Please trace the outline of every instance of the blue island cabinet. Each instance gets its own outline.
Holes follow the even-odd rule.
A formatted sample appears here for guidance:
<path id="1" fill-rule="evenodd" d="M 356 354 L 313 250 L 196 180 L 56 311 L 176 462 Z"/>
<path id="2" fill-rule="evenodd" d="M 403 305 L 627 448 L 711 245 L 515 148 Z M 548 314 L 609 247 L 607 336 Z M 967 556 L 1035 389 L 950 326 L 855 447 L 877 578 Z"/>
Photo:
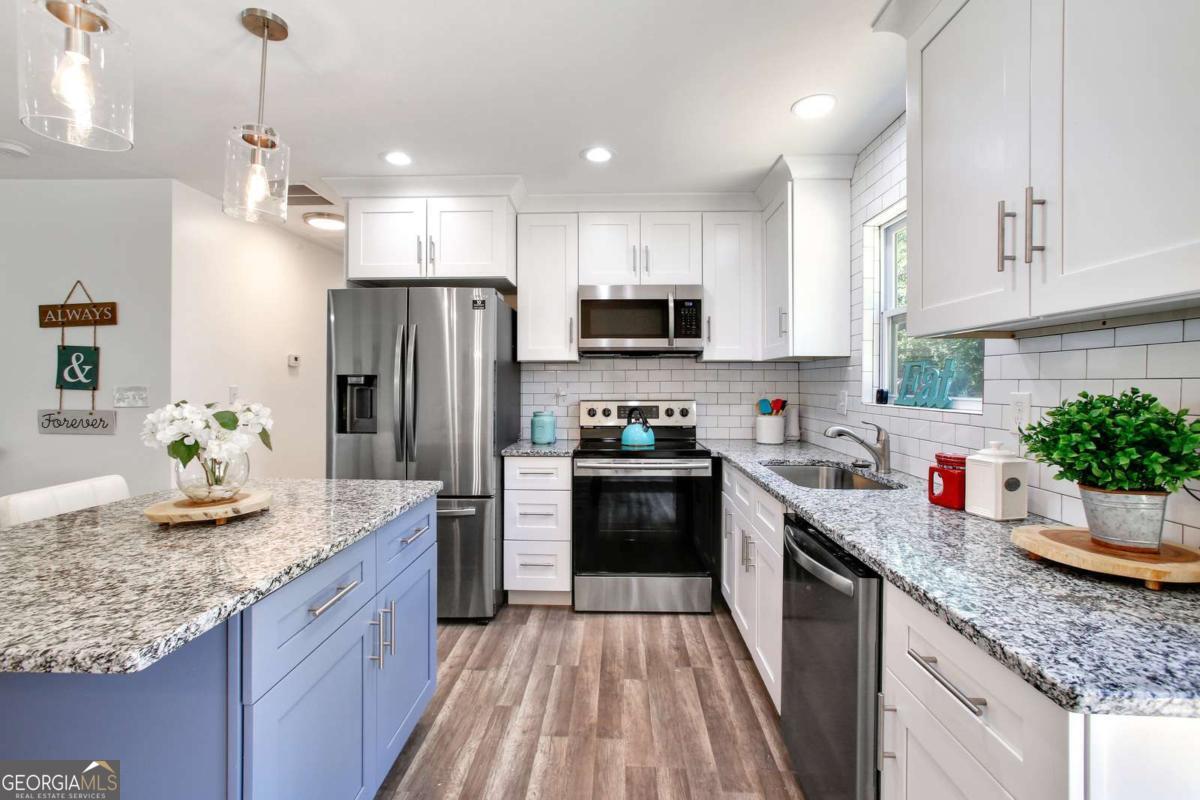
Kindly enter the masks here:
<path id="1" fill-rule="evenodd" d="M 248 800 L 369 800 L 380 786 L 432 697 L 436 684 L 436 511 L 430 500 L 318 568 L 294 582 L 251 609 L 243 629 L 245 681 L 243 795 Z M 312 628 L 328 613 L 341 624 L 293 666 L 286 663 L 290 643 L 298 637 L 313 636 Z M 348 615 L 345 607 L 334 612 L 364 585 L 361 563 L 369 559 L 380 589 Z M 254 671 L 271 676 L 283 672 L 278 659 L 285 658 L 286 675 L 264 690 Z M 297 631 L 293 606 L 309 609 L 309 619 Z"/>

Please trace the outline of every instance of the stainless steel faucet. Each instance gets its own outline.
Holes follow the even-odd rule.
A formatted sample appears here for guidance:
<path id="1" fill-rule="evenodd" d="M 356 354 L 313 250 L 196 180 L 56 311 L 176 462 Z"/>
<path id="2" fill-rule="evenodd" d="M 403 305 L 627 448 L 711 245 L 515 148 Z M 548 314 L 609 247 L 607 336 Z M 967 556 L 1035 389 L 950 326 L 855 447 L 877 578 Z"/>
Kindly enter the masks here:
<path id="1" fill-rule="evenodd" d="M 888 432 L 880 426 L 874 423 L 863 421 L 862 424 L 876 428 L 876 441 L 873 445 L 864 440 L 852 430 L 846 427 L 838 425 L 829 426 L 823 434 L 827 437 L 832 438 L 845 437 L 857 442 L 867 450 L 874 462 L 876 472 L 880 474 L 890 474 L 890 440 Z"/>

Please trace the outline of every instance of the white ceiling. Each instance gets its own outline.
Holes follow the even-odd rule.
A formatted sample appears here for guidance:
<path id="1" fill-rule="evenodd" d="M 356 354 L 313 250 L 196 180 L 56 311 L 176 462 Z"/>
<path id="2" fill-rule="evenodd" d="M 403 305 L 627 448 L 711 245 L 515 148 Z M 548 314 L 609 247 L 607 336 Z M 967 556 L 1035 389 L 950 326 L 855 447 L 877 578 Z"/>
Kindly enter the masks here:
<path id="1" fill-rule="evenodd" d="M 271 0 L 268 8 L 289 21 L 291 38 L 270 48 L 266 119 L 292 147 L 292 181 L 316 182 L 322 177 L 410 174 L 520 174 L 531 194 L 752 191 L 779 154 L 856 153 L 904 108 L 904 45 L 901 38 L 869 29 L 881 0 L 387 0 Z M 34 149 L 27 160 L 0 159 L 0 177 L 174 177 L 213 195 L 220 195 L 225 137 L 230 126 L 255 118 L 259 44 L 237 22 L 245 0 L 204 0 L 195 4 L 152 0 L 105 0 L 112 15 L 131 30 L 135 52 L 135 150 L 124 154 L 92 154 L 29 134 L 16 119 L 15 33 L 11 24 L 0 28 L 0 139 L 19 140 Z M 788 113 L 793 100 L 817 92 L 832 92 L 839 100 L 831 117 L 805 122 Z M 616 151 L 614 161 L 599 167 L 579 159 L 581 149 L 598 142 Z M 392 148 L 404 149 L 415 161 L 407 169 L 386 165 L 378 154 Z"/>

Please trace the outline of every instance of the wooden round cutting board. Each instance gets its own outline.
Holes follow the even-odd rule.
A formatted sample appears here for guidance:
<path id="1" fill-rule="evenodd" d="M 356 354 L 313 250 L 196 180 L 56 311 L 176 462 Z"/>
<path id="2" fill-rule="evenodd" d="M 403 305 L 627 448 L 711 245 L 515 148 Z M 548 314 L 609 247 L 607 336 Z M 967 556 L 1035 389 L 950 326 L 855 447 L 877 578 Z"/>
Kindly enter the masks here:
<path id="1" fill-rule="evenodd" d="M 1092 539 L 1087 528 L 1055 527 L 1033 525 L 1017 527 L 1012 531 L 1011 541 L 1028 552 L 1031 558 L 1042 558 L 1093 572 L 1139 579 L 1150 589 L 1161 589 L 1163 583 L 1200 583 L 1200 550 L 1164 542 L 1159 553 L 1138 553 L 1105 546 Z"/>
<path id="2" fill-rule="evenodd" d="M 164 525 L 174 525 L 187 523 L 212 521 L 217 525 L 223 524 L 229 519 L 263 511 L 269 508 L 272 496 L 269 491 L 251 488 L 243 490 L 230 500 L 218 503 L 204 504 L 197 503 L 185 497 L 160 502 L 144 509 L 145 516 L 151 521 Z"/>

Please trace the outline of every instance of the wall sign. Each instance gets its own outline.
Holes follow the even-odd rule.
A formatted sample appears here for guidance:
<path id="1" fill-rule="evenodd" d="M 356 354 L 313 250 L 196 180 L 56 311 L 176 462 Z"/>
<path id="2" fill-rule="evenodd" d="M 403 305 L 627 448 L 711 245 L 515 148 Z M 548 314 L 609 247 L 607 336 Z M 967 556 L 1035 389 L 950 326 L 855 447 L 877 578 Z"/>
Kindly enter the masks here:
<path id="1" fill-rule="evenodd" d="M 116 431 L 117 416 L 114 410 L 72 410 L 40 409 L 37 413 L 38 434 L 101 435 L 114 435 Z"/>
<path id="2" fill-rule="evenodd" d="M 957 365 L 955 359 L 948 357 L 940 368 L 926 360 L 907 362 L 903 365 L 903 371 L 894 405 L 940 409 L 949 408 L 952 403 L 949 391 L 957 375 Z"/>
<path id="3" fill-rule="evenodd" d="M 128 408 L 149 407 L 149 387 L 142 385 L 129 385 L 127 386 L 118 386 L 113 389 L 113 404 L 115 408 Z"/>
<path id="4" fill-rule="evenodd" d="M 96 347 L 67 345 L 60 345 L 57 350 L 56 388 L 60 389 L 93 391 L 99 386 L 99 363 L 100 349 Z"/>
<path id="5" fill-rule="evenodd" d="M 38 306 L 39 327 L 72 327 L 117 325 L 118 321 L 117 302 L 89 303 L 71 304 L 47 304 Z"/>

